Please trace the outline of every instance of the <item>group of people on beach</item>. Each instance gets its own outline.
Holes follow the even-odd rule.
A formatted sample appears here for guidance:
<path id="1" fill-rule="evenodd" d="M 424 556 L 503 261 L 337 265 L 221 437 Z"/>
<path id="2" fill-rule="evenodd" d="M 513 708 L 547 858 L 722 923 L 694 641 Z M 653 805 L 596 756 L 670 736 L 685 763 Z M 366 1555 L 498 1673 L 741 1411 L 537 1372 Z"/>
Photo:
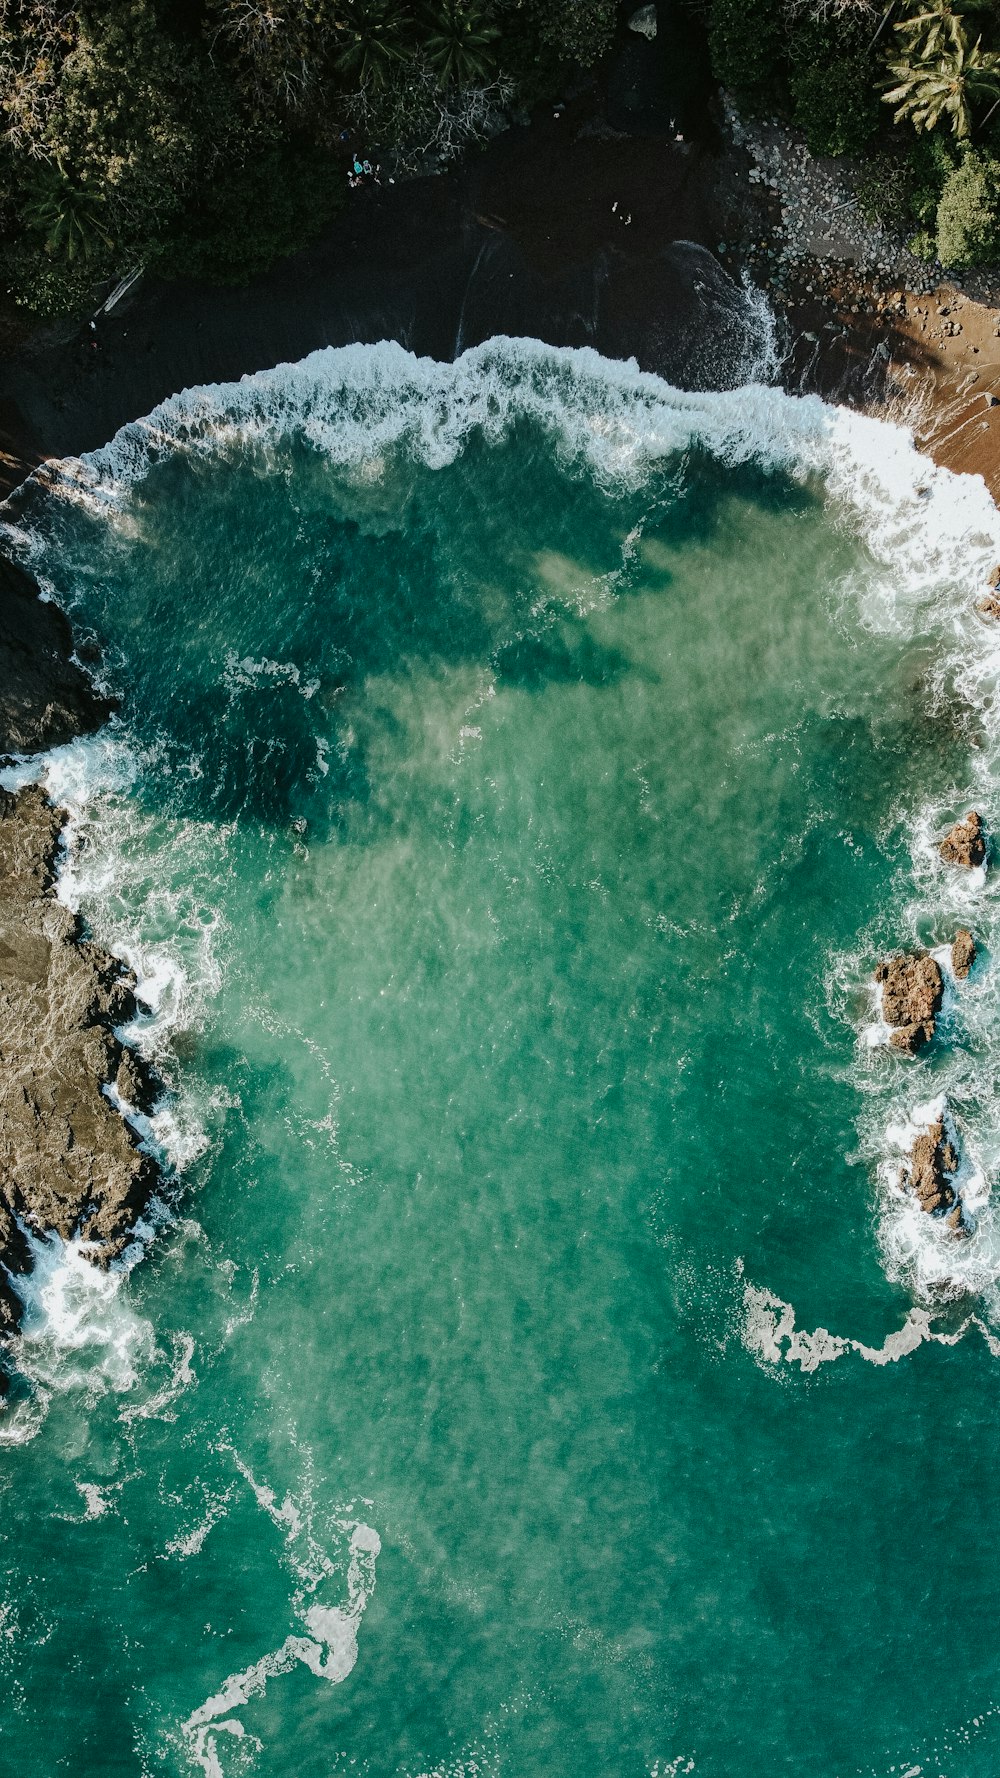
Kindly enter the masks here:
<path id="1" fill-rule="evenodd" d="M 362 160 L 355 154 L 347 171 L 348 184 L 353 190 L 369 180 L 377 185 L 381 185 L 381 166 L 377 161 L 374 165 L 367 159 Z M 389 183 L 395 183 L 390 177 Z"/>

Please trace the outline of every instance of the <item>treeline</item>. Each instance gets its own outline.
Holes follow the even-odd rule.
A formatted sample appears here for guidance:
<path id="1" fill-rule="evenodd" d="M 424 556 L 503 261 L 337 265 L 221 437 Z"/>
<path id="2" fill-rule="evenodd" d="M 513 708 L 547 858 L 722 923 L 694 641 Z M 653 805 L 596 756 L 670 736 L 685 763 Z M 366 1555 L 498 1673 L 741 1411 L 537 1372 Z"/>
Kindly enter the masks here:
<path id="1" fill-rule="evenodd" d="M 101 284 L 139 266 L 226 281 L 243 281 L 319 233 L 343 197 L 349 153 L 374 150 L 408 164 L 445 161 L 467 142 L 485 138 L 512 105 L 529 105 L 557 90 L 568 66 L 593 65 L 611 45 L 618 9 L 615 0 L 88 0 L 0 0 L 0 291 L 41 316 L 83 309 Z"/>
<path id="2" fill-rule="evenodd" d="M 787 118 L 804 132 L 812 154 L 857 157 L 863 163 L 858 185 L 859 200 L 868 217 L 902 232 L 918 257 L 958 270 L 1000 262 L 1000 0 L 816 0 L 710 0 L 709 31 L 714 72 L 743 113 Z"/>

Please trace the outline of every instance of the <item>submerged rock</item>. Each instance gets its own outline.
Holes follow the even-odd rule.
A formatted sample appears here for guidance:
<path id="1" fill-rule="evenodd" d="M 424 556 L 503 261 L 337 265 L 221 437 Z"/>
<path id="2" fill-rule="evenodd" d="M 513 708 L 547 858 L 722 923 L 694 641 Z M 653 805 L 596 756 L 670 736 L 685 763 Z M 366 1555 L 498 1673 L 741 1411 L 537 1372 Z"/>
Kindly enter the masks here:
<path id="1" fill-rule="evenodd" d="M 986 841 L 982 820 L 978 812 L 974 810 L 968 813 L 963 820 L 957 821 L 938 844 L 939 852 L 944 862 L 968 869 L 982 865 L 986 857 Z"/>
<path id="2" fill-rule="evenodd" d="M 124 1047 L 113 1028 L 135 1016 L 135 979 L 115 958 L 81 937 L 77 920 L 53 893 L 55 861 L 64 817 L 35 785 L 14 795 L 0 790 L 0 1259 L 11 1274 L 26 1271 L 31 1256 L 17 1219 L 33 1231 L 82 1236 L 94 1245 L 91 1258 L 105 1265 L 126 1247 L 131 1229 L 158 1181 L 154 1159 L 139 1149 L 137 1136 L 101 1089 L 113 1083 L 128 1104 L 147 1110 L 156 1098 L 159 1085 L 143 1057 Z M 0 1294 L 0 1330 L 15 1327 L 20 1313 L 20 1300 L 5 1278 Z"/>
<path id="3" fill-rule="evenodd" d="M 882 1011 L 886 1022 L 894 1028 L 890 1040 L 891 1046 L 913 1056 L 934 1034 L 936 1015 L 943 999 L 943 979 L 938 963 L 925 952 L 898 953 L 879 964 L 874 977 L 882 988 Z"/>
<path id="4" fill-rule="evenodd" d="M 938 1120 L 915 1138 L 908 1162 L 901 1170 L 899 1183 L 916 1197 L 922 1209 L 929 1213 L 958 1206 L 955 1192 L 948 1176 L 957 1172 L 959 1163 L 954 1147 L 946 1135 L 943 1120 Z"/>
<path id="5" fill-rule="evenodd" d="M 953 972 L 957 978 L 964 979 L 968 977 L 976 956 L 976 944 L 972 934 L 966 929 L 958 929 L 951 947 L 951 959 Z"/>

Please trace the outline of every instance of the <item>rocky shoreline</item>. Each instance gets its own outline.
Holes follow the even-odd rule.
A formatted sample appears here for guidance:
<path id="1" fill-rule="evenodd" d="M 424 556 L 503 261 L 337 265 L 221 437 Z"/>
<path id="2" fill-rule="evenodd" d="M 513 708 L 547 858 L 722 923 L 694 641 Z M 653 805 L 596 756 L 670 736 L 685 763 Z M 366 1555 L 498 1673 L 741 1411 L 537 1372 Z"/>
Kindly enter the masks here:
<path id="1" fill-rule="evenodd" d="M 888 1046 L 911 1059 L 933 1039 L 944 998 L 945 980 L 940 962 L 926 950 L 899 952 L 879 962 L 874 973 L 881 1018 L 889 1030 Z M 918 1132 L 897 1178 L 900 1191 L 914 1198 L 922 1211 L 932 1216 L 946 1212 L 944 1223 L 953 1237 L 967 1238 L 974 1232 L 955 1178 L 960 1168 L 956 1140 L 947 1130 L 942 1116 Z M 969 810 L 935 844 L 943 864 L 965 871 L 979 870 L 986 864 L 989 850 L 985 826 L 978 810 Z M 959 927 L 949 947 L 950 968 L 957 984 L 967 980 L 977 957 L 977 942 L 969 928 Z"/>
<path id="2" fill-rule="evenodd" d="M 65 817 L 35 785 L 14 794 L 0 789 L 0 1333 L 15 1331 L 24 1307 L 15 1282 L 33 1263 L 28 1234 L 80 1235 L 95 1263 L 107 1264 L 121 1253 L 159 1178 L 156 1164 L 105 1089 L 113 1086 L 120 1106 L 148 1112 L 161 1088 L 147 1063 L 115 1034 L 137 1012 L 134 979 L 119 961 L 83 937 L 79 920 L 55 897 L 54 888 Z M 0 755 L 35 754 L 101 727 L 115 706 L 98 693 L 74 655 L 70 622 L 25 572 L 0 557 Z"/>
<path id="3" fill-rule="evenodd" d="M 14 1280 L 32 1265 L 28 1232 L 83 1238 L 95 1263 L 105 1265 L 120 1255 L 158 1180 L 158 1167 L 119 1108 L 148 1113 L 160 1092 L 160 1084 L 142 1056 L 124 1045 L 116 1029 L 136 1016 L 135 979 L 122 963 L 84 937 L 78 920 L 53 892 L 65 816 L 32 784 L 15 794 L 0 790 L 0 1259 L 0 1330 L 11 1331 L 20 1320 L 21 1302 Z M 116 1104 L 105 1089 L 115 1089 Z"/>

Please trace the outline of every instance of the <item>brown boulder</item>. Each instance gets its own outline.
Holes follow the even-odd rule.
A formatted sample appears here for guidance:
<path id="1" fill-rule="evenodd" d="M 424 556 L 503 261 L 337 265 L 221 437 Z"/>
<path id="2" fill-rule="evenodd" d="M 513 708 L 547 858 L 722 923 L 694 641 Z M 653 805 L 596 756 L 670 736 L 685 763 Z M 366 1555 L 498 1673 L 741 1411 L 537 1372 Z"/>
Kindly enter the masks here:
<path id="1" fill-rule="evenodd" d="M 15 1220 L 39 1232 L 55 1231 L 65 1238 L 78 1234 L 95 1244 L 90 1258 L 106 1264 L 127 1246 L 131 1229 L 158 1182 L 157 1166 L 101 1089 L 114 1081 L 129 1103 L 148 1108 L 158 1087 L 142 1057 L 124 1047 L 113 1029 L 135 1013 L 134 980 L 118 961 L 81 936 L 74 916 L 53 895 L 55 859 L 64 818 L 33 785 L 14 796 L 0 790 L 0 1262 L 14 1275 L 27 1269 L 31 1254 Z M 4 1286 L 0 1291 L 0 1331 L 16 1324 L 20 1308 L 16 1295 Z"/>
<path id="2" fill-rule="evenodd" d="M 938 845 L 939 854 L 946 863 L 969 869 L 982 865 L 986 857 L 986 843 L 982 820 L 977 811 L 973 810 L 968 813 L 964 819 L 955 823 Z"/>
<path id="3" fill-rule="evenodd" d="M 978 600 L 976 609 L 985 616 L 994 620 L 1000 619 L 1000 596 L 990 595 Z"/>
<path id="4" fill-rule="evenodd" d="M 908 1164 L 901 1170 L 900 1183 L 916 1197 L 922 1209 L 929 1213 L 956 1205 L 956 1195 L 947 1177 L 958 1170 L 958 1158 L 952 1145 L 946 1138 L 943 1122 L 939 1120 L 917 1136 L 912 1147 Z"/>
<path id="5" fill-rule="evenodd" d="M 969 1226 L 964 1219 L 962 1203 L 958 1201 L 945 1219 L 949 1229 L 954 1235 L 960 1238 L 968 1238 L 971 1232 Z"/>
<path id="6" fill-rule="evenodd" d="M 939 966 L 926 952 L 898 954 L 880 963 L 875 972 L 875 978 L 882 988 L 882 1011 L 885 1022 L 894 1027 L 890 1040 L 891 1046 L 911 1056 L 934 1035 L 936 1016 L 943 998 L 943 980 Z"/>
<path id="7" fill-rule="evenodd" d="M 933 1037 L 935 1026 L 933 1021 L 911 1023 L 893 1030 L 889 1038 L 890 1047 L 909 1056 L 913 1056 Z"/>
<path id="8" fill-rule="evenodd" d="M 972 934 L 966 929 L 959 929 L 954 938 L 951 949 L 951 960 L 954 973 L 958 979 L 967 979 L 976 956 L 976 945 Z"/>

